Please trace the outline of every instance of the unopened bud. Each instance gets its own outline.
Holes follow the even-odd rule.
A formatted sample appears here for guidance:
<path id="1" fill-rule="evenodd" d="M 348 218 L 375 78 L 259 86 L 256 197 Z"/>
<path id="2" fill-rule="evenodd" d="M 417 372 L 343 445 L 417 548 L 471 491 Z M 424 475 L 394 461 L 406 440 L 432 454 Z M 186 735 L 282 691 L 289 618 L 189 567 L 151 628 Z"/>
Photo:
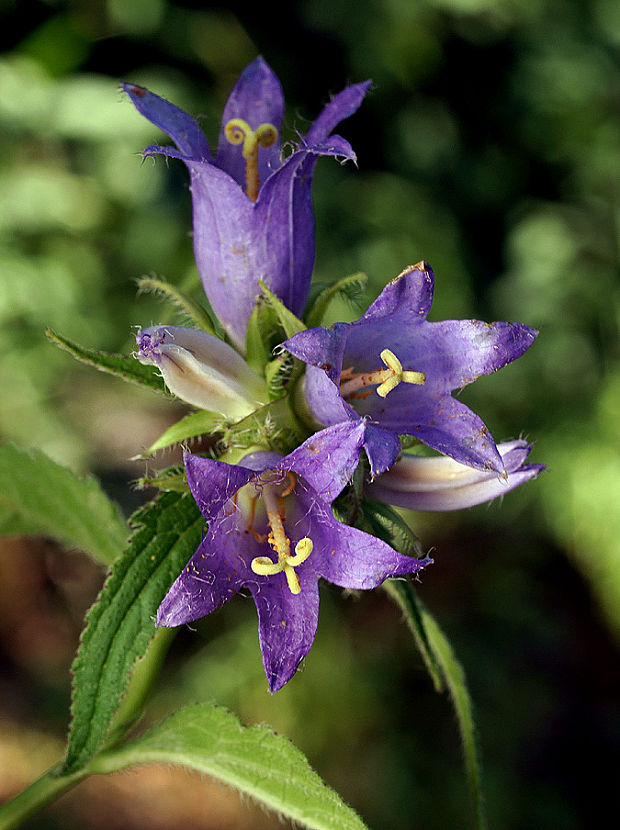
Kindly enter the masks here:
<path id="1" fill-rule="evenodd" d="M 135 356 L 141 363 L 156 366 L 160 371 L 169 390 L 179 398 L 196 407 L 221 414 L 227 418 L 238 420 L 248 415 L 268 401 L 265 381 L 250 368 L 244 360 L 232 347 L 213 335 L 199 329 L 173 326 L 155 326 L 138 331 L 136 339 L 138 350 Z"/>

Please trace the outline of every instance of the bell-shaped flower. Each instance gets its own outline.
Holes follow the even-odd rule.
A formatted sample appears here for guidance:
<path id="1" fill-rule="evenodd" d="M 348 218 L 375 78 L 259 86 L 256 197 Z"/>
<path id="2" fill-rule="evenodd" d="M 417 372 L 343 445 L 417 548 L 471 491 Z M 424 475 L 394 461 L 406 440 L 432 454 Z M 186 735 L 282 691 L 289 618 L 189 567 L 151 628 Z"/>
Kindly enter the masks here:
<path id="1" fill-rule="evenodd" d="M 425 457 L 402 454 L 390 469 L 366 485 L 366 493 L 371 498 L 391 505 L 419 511 L 441 512 L 463 509 L 487 502 L 499 497 L 527 481 L 536 478 L 546 465 L 524 463 L 532 448 L 523 440 L 515 440 L 497 445 L 507 477 L 499 477 L 495 472 L 478 470 L 445 456 Z"/>
<path id="2" fill-rule="evenodd" d="M 317 628 L 319 600 L 317 580 L 321 577 L 339 586 L 355 589 L 372 589 L 390 576 L 417 572 L 432 560 L 405 557 L 380 540 L 334 519 L 330 505 L 346 484 L 357 466 L 364 433 L 363 423 L 345 423 L 320 431 L 285 457 L 271 452 L 256 452 L 246 456 L 238 466 L 186 453 L 185 462 L 189 487 L 208 525 L 203 541 L 165 597 L 157 614 L 157 625 L 172 627 L 195 620 L 217 609 L 243 587 L 250 591 L 258 610 L 260 648 L 271 693 L 286 684 L 311 648 Z"/>
<path id="3" fill-rule="evenodd" d="M 184 327 L 159 325 L 140 330 L 135 337 L 138 347 L 135 357 L 142 363 L 157 366 L 169 390 L 182 400 L 198 408 L 218 413 L 233 420 L 240 420 L 267 402 L 268 398 L 265 381 L 251 369 L 235 349 L 218 338 L 202 330 Z"/>
<path id="4" fill-rule="evenodd" d="M 490 324 L 475 320 L 426 321 L 433 297 L 434 281 L 432 269 L 422 262 L 407 269 L 389 283 L 360 319 L 352 323 L 336 323 L 330 328 L 319 327 L 300 332 L 284 343 L 285 349 L 308 364 L 305 379 L 305 394 L 310 411 L 320 424 L 327 425 L 362 417 L 367 421 L 365 444 L 373 476 L 383 472 L 396 460 L 401 448 L 399 434 L 411 435 L 442 453 L 476 469 L 504 474 L 504 464 L 489 431 L 478 415 L 450 394 L 487 374 L 491 374 L 522 355 L 535 339 L 537 332 L 519 323 L 497 322 Z"/>
<path id="5" fill-rule="evenodd" d="M 138 85 L 122 84 L 138 111 L 170 136 L 177 146 L 149 146 L 142 155 L 161 154 L 183 160 L 190 173 L 193 208 L 193 234 L 195 257 L 206 295 L 233 343 L 243 352 L 248 321 L 259 292 L 259 279 L 263 279 L 269 287 L 295 315 L 301 316 L 307 300 L 314 259 L 314 220 L 311 197 L 312 172 L 319 156 L 326 155 L 355 160 L 355 155 L 348 141 L 331 132 L 340 121 L 355 113 L 371 83 L 367 82 L 349 86 L 330 101 L 287 158 L 282 159 L 280 138 L 284 104 L 280 82 L 260 56 L 245 69 L 232 91 L 224 110 L 217 152 L 214 156 L 197 122 L 182 110 Z"/>

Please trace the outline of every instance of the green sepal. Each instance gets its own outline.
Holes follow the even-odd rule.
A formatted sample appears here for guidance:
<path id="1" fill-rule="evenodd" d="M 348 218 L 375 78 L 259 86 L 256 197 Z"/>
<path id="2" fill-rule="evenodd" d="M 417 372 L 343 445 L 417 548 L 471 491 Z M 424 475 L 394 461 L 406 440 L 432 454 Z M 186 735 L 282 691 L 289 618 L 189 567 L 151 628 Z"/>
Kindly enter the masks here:
<path id="1" fill-rule="evenodd" d="M 277 316 L 273 308 L 261 297 L 255 305 L 249 318 L 246 336 L 246 361 L 257 373 L 262 374 L 266 366 L 272 358 L 272 348 L 276 345 L 279 338 L 279 325 Z"/>
<path id="2" fill-rule="evenodd" d="M 360 502 L 358 525 L 367 532 L 384 540 L 393 548 L 403 554 L 420 560 L 426 556 L 419 539 L 395 509 L 385 504 L 367 499 Z"/>
<path id="3" fill-rule="evenodd" d="M 289 338 L 298 333 L 306 329 L 306 325 L 290 311 L 278 297 L 271 291 L 263 280 L 259 280 L 259 285 L 264 296 L 270 305 L 274 310 L 287 338 Z"/>
<path id="4" fill-rule="evenodd" d="M 156 631 L 154 620 L 157 609 L 166 593 L 200 543 L 205 523 L 191 494 L 164 493 L 135 514 L 130 523 L 135 529 L 126 552 L 116 559 L 99 597 L 88 613 L 78 652 L 72 667 L 73 679 L 72 719 L 64 770 L 66 775 L 85 767 L 105 742 L 122 698 L 126 691 L 137 660 L 144 655 Z"/>
<path id="5" fill-rule="evenodd" d="M 157 451 L 204 434 L 212 434 L 223 431 L 227 423 L 222 415 L 204 410 L 200 410 L 189 414 L 168 428 L 140 457 L 148 457 Z"/>
<path id="6" fill-rule="evenodd" d="M 144 386 L 164 394 L 169 395 L 162 378 L 153 367 L 141 364 L 138 360 L 131 356 L 108 353 L 83 347 L 58 334 L 51 329 L 47 329 L 45 333 L 49 340 L 62 349 L 66 351 L 79 361 L 94 367 L 99 370 L 116 376 L 133 383 Z"/>
<path id="7" fill-rule="evenodd" d="M 139 489 L 147 489 L 153 487 L 166 492 L 172 492 L 185 493 L 189 491 L 185 473 L 185 469 L 181 466 L 175 466 L 162 471 L 154 476 L 143 476 L 137 480 L 136 485 Z"/>
<path id="8" fill-rule="evenodd" d="M 209 314 L 203 306 L 186 295 L 173 285 L 164 280 L 151 277 L 142 277 L 137 281 L 139 293 L 151 293 L 158 294 L 169 300 L 186 314 L 193 324 L 215 336 L 215 327 Z"/>
<path id="9" fill-rule="evenodd" d="M 96 480 L 89 476 L 82 478 L 52 460 L 39 450 L 25 450 L 12 444 L 0 446 L 0 532 L 4 535 L 33 535 L 44 534 L 57 540 L 67 547 L 78 547 L 103 564 L 111 563 L 125 544 L 129 532 L 117 506 L 107 497 Z"/>
<path id="10" fill-rule="evenodd" d="M 363 294 L 368 278 L 362 271 L 343 278 L 321 290 L 311 302 L 305 320 L 307 327 L 311 328 L 321 325 L 331 302 L 339 296 L 343 296 L 356 305 L 360 305 L 360 300 Z"/>
<path id="11" fill-rule="evenodd" d="M 248 448 L 257 445 L 266 445 L 275 451 L 287 454 L 298 445 L 300 437 L 296 420 L 291 415 L 286 396 L 280 398 L 258 409 L 243 419 L 229 426 L 224 430 L 221 445 L 224 452 L 232 447 L 239 448 Z"/>
<path id="12" fill-rule="evenodd" d="M 92 773 L 109 773 L 133 765 L 151 762 L 163 764 L 179 764 L 209 775 L 233 787 L 298 825 L 317 830 L 367 830 L 364 822 L 334 791 L 326 785 L 311 767 L 303 753 L 288 740 L 264 725 L 245 727 L 234 714 L 221 707 L 211 704 L 199 704 L 179 710 L 145 734 L 113 750 L 108 751 L 95 758 L 90 766 Z"/>

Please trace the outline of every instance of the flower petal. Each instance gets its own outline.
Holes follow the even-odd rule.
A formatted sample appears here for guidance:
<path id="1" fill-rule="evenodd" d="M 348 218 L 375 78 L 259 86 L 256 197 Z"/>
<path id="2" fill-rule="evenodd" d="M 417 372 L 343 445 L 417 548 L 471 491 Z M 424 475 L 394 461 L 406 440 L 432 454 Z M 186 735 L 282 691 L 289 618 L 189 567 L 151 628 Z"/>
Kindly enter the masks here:
<path id="1" fill-rule="evenodd" d="M 128 94 L 137 110 L 152 123 L 166 133 L 174 141 L 181 152 L 197 160 L 211 160 L 211 153 L 207 140 L 197 123 L 193 118 L 179 108 L 142 87 L 127 83 L 121 83 L 121 88 Z"/>
<path id="2" fill-rule="evenodd" d="M 374 302 L 369 307 L 361 320 L 366 320 L 384 317 L 392 318 L 396 314 L 401 315 L 412 322 L 417 319 L 425 320 L 432 304 L 434 289 L 434 274 L 432 268 L 425 262 L 420 262 L 405 269 L 395 278 L 389 282 Z"/>
<path id="3" fill-rule="evenodd" d="M 244 581 L 245 572 L 230 563 L 214 547 L 210 534 L 200 545 L 164 598 L 158 610 L 156 622 L 158 626 L 173 627 L 195 620 L 210 613 L 228 601 L 239 589 Z"/>
<path id="4" fill-rule="evenodd" d="M 289 681 L 311 648 L 316 632 L 318 620 L 319 598 L 317 577 L 310 568 L 298 568 L 297 571 L 301 586 L 301 592 L 293 595 L 288 587 L 283 572 L 264 579 L 259 586 L 254 583 L 249 586 L 258 610 L 259 622 L 259 638 L 265 672 L 267 676 L 270 692 L 276 692 Z"/>
<path id="5" fill-rule="evenodd" d="M 322 142 L 340 122 L 356 112 L 371 85 L 371 80 L 349 86 L 332 98 L 316 119 L 305 137 L 305 143 L 309 145 Z"/>
<path id="6" fill-rule="evenodd" d="M 253 205 L 242 190 L 230 176 L 211 164 L 187 161 L 190 172 L 193 208 L 194 248 L 196 262 L 205 292 L 217 317 L 239 350 L 244 350 L 247 323 L 258 294 L 258 278 L 265 275 L 261 267 L 256 271 L 257 265 L 252 247 L 254 230 Z"/>
<path id="7" fill-rule="evenodd" d="M 200 457 L 186 452 L 184 458 L 188 484 L 195 500 L 202 514 L 208 521 L 215 518 L 230 498 L 256 474 L 253 470 L 236 465 L 232 465 L 212 459 Z"/>
<path id="8" fill-rule="evenodd" d="M 245 181 L 245 160 L 242 155 L 241 146 L 231 144 L 226 137 L 225 128 L 230 120 L 239 118 L 246 122 L 253 131 L 261 125 L 267 123 L 272 124 L 280 133 L 284 111 L 284 99 L 280 82 L 263 58 L 259 56 L 242 72 L 230 94 L 223 113 L 216 160 L 217 166 L 228 173 L 242 186 Z M 280 165 L 280 136 L 278 140 L 270 147 L 259 149 L 258 160 L 259 177 L 262 181 Z"/>
<path id="9" fill-rule="evenodd" d="M 315 256 L 314 221 L 311 192 L 312 178 L 316 162 L 321 155 L 335 155 L 347 157 L 346 147 L 350 148 L 347 142 L 335 136 L 323 145 L 303 149 L 292 154 L 265 182 L 261 188 L 252 220 L 249 248 L 256 291 L 259 278 L 263 278 L 269 287 L 295 315 L 301 316 L 307 301 Z M 247 309 L 246 327 L 254 303 Z"/>
<path id="10" fill-rule="evenodd" d="M 392 398 L 390 407 L 382 414 L 380 423 L 382 427 L 398 434 L 410 434 L 434 449 L 464 464 L 483 470 L 492 470 L 500 474 L 504 472 L 504 466 L 489 430 L 478 416 L 464 404 L 447 394 L 438 398 L 416 394 L 417 388 L 403 384 L 387 397 Z"/>
<path id="11" fill-rule="evenodd" d="M 334 584 L 353 589 L 369 589 L 377 587 L 388 577 L 403 574 L 414 573 L 432 562 L 429 558 L 419 560 L 400 554 L 380 539 L 332 519 L 313 524 L 312 535 L 317 574 Z"/>
<path id="12" fill-rule="evenodd" d="M 350 479 L 358 464 L 365 428 L 364 424 L 359 418 L 357 422 L 341 423 L 318 432 L 309 438 L 300 446 L 283 459 L 279 466 L 282 470 L 291 470 L 300 474 L 325 502 L 331 503 L 343 489 Z"/>

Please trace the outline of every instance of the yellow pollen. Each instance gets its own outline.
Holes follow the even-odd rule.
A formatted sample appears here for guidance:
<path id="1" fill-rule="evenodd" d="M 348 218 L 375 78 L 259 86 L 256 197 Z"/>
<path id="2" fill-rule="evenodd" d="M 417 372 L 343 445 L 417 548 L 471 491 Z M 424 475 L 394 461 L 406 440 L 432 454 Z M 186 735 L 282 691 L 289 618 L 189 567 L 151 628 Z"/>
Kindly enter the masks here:
<path id="1" fill-rule="evenodd" d="M 423 385 L 426 381 L 426 373 L 410 370 L 403 370 L 401 362 L 390 349 L 383 349 L 380 354 L 381 359 L 387 368 L 365 373 L 355 373 L 349 369 L 342 372 L 343 381 L 340 386 L 340 392 L 343 398 L 365 398 L 373 391 L 367 387 L 376 386 L 376 392 L 380 397 L 384 398 L 402 382 L 418 385 Z"/>
<path id="2" fill-rule="evenodd" d="M 253 130 L 247 122 L 240 118 L 233 118 L 225 126 L 224 131 L 227 141 L 234 145 L 243 144 L 242 153 L 245 163 L 246 194 L 251 201 L 255 202 L 258 197 L 260 182 L 258 168 L 258 150 L 259 146 L 266 148 L 272 146 L 278 138 L 278 129 L 270 123 L 263 123 Z"/>

